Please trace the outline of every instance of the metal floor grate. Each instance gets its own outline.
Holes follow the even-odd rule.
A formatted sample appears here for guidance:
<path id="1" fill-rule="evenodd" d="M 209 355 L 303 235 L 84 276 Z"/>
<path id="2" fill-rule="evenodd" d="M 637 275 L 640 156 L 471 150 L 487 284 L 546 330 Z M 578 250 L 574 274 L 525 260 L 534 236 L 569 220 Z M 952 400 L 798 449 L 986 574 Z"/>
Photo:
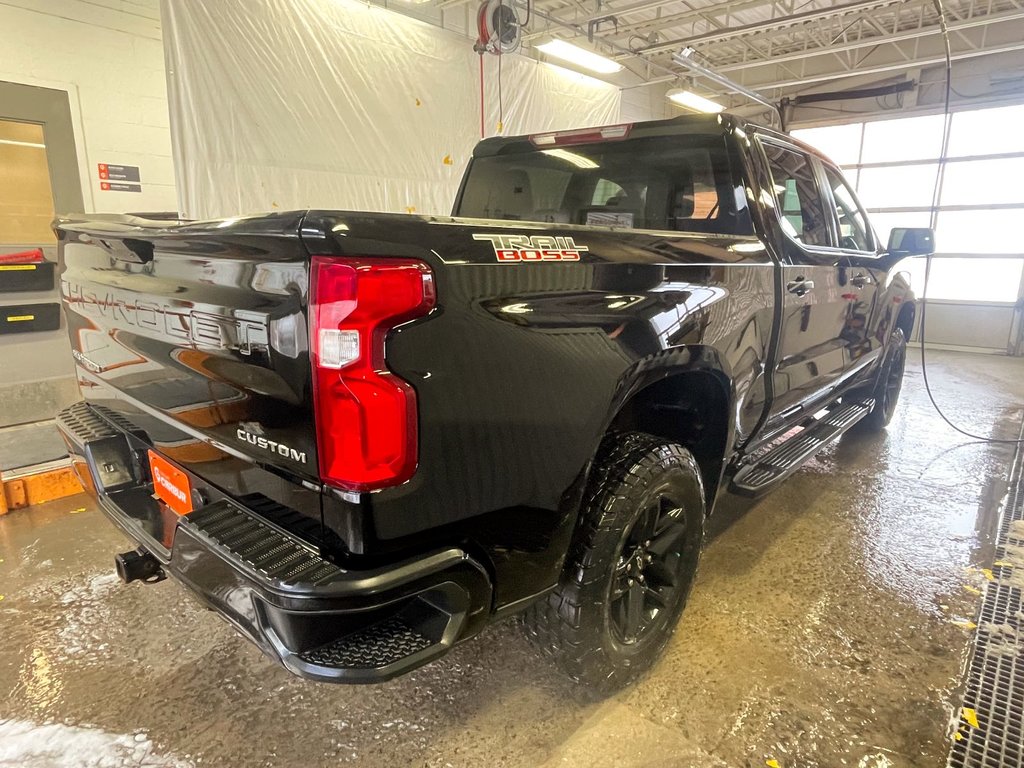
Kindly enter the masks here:
<path id="1" fill-rule="evenodd" d="M 949 762 L 950 768 L 1024 768 L 1024 609 L 1021 604 L 1024 587 L 1024 451 L 1018 446 L 1011 473 L 1009 493 L 1000 520 L 993 577 L 985 588 L 970 666 L 958 738 L 954 741 Z M 967 709 L 975 710 L 977 726 L 965 722 Z"/>

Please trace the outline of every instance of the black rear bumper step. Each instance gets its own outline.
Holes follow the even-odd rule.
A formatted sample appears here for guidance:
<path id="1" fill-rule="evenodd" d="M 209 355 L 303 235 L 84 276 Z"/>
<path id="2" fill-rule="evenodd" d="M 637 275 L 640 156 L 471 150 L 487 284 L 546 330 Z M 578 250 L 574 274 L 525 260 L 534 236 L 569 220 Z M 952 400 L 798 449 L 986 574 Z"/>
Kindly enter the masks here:
<path id="1" fill-rule="evenodd" d="M 211 502 L 183 517 L 174 516 L 172 541 L 158 540 L 161 525 L 147 525 L 141 507 L 155 504 L 146 472 L 133 459 L 151 448 L 134 428 L 83 402 L 63 411 L 57 421 L 79 474 L 110 520 L 160 562 L 162 571 L 189 587 L 202 600 L 273 658 L 298 675 L 322 681 L 362 683 L 383 681 L 430 661 L 481 629 L 491 611 L 492 586 L 485 568 L 459 548 L 443 549 L 384 566 L 353 570 L 326 559 L 313 544 L 284 527 L 296 513 L 261 495 L 233 498 L 211 488 Z M 194 484 L 202 481 L 182 466 Z"/>
<path id="2" fill-rule="evenodd" d="M 237 559 L 275 587 L 315 588 L 317 584 L 325 583 L 341 575 L 341 568 L 324 559 L 300 540 L 230 503 L 216 502 L 188 515 L 181 523 L 194 527 L 209 539 L 210 543 Z"/>
<path id="3" fill-rule="evenodd" d="M 869 413 L 874 402 L 872 398 L 851 403 L 843 403 L 831 409 L 819 419 L 812 420 L 805 425 L 803 430 L 780 442 L 737 471 L 732 480 L 730 490 L 741 495 L 754 497 L 762 495 L 787 478 L 809 459 L 857 423 Z"/>

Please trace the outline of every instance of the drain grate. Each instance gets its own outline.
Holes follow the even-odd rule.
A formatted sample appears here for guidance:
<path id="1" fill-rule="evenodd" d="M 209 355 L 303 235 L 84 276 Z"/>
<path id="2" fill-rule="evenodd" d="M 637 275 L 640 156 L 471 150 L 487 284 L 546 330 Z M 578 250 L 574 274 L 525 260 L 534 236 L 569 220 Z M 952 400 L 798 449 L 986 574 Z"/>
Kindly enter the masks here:
<path id="1" fill-rule="evenodd" d="M 996 565 L 992 569 L 993 580 L 988 583 L 983 598 L 964 700 L 964 711 L 973 710 L 978 724 L 961 722 L 958 739 L 954 741 L 949 762 L 950 768 L 1024 768 L 1024 608 L 1021 601 L 1024 588 L 1024 453 L 1019 446 L 1013 464 L 1008 497 L 1002 513 L 998 532 Z"/>

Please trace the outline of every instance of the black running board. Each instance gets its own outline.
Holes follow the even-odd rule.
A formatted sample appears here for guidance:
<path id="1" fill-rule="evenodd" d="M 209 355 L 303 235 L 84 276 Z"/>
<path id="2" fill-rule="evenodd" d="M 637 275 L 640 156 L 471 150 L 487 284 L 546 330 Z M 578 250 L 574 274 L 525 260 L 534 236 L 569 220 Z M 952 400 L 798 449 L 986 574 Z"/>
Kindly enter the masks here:
<path id="1" fill-rule="evenodd" d="M 809 459 L 852 427 L 869 413 L 875 401 L 868 399 L 834 406 L 819 418 L 810 420 L 803 425 L 803 429 L 766 451 L 754 457 L 751 462 L 741 467 L 733 477 L 730 487 L 732 492 L 749 497 L 757 497 L 769 491 L 792 474 Z"/>

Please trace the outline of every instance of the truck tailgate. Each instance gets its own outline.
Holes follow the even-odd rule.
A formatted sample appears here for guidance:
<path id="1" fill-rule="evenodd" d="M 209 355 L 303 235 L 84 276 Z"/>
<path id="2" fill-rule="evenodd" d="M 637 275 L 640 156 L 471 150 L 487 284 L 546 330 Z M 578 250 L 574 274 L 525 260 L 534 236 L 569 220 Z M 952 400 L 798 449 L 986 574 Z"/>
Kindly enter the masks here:
<path id="1" fill-rule="evenodd" d="M 308 256 L 299 239 L 301 211 L 254 218 L 174 225 L 125 216 L 58 221 L 62 265 L 61 288 L 80 385 L 87 401 L 120 413 L 141 429 L 162 454 L 234 493 L 260 490 L 245 469 L 253 465 L 293 479 L 317 481 L 317 455 L 310 396 L 311 376 L 307 338 Z"/>

